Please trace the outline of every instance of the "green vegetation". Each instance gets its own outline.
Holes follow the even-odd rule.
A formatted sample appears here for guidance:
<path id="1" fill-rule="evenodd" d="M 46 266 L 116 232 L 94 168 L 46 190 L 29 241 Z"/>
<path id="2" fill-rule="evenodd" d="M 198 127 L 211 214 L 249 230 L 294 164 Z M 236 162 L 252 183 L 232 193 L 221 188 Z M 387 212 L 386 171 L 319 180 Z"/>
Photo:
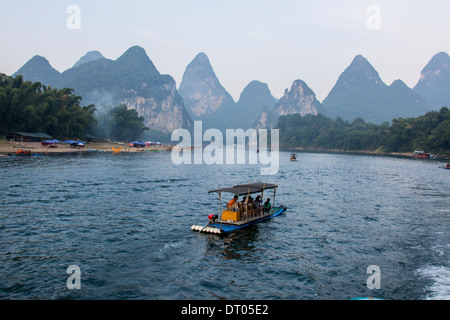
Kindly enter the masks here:
<path id="1" fill-rule="evenodd" d="M 10 77 L 0 73 L 0 135 L 4 135 L 15 132 L 43 132 L 55 137 L 64 138 L 73 138 L 84 137 L 87 128 L 95 122 L 94 114 L 95 110 L 94 105 L 82 107 L 80 105 L 82 98 L 74 94 L 74 90 L 69 88 L 57 89 L 53 89 L 38 82 L 33 83 L 29 81 L 23 81 L 23 76 Z"/>
<path id="2" fill-rule="evenodd" d="M 96 109 L 94 105 L 82 107 L 80 105 L 82 98 L 74 94 L 74 90 L 70 88 L 56 89 L 43 85 L 39 82 L 24 81 L 22 76 L 11 77 L 0 73 L 0 135 L 5 135 L 15 132 L 42 132 L 58 138 L 84 138 L 86 133 L 93 133 L 100 138 L 111 138 L 122 141 L 130 139 L 139 139 L 146 129 L 143 124 L 144 118 L 139 116 L 136 110 L 128 110 L 124 104 L 109 109 L 107 113 L 98 116 L 97 120 L 94 115 Z"/>
<path id="3" fill-rule="evenodd" d="M 101 138 L 110 138 L 122 141 L 141 138 L 146 130 L 146 138 L 156 133 L 143 126 L 144 119 L 133 109 L 129 110 L 125 105 L 112 106 L 105 112 L 94 117 L 96 110 L 94 105 L 80 107 L 82 98 L 74 94 L 74 90 L 69 88 L 53 89 L 38 82 L 23 81 L 22 76 L 10 77 L 0 73 L 0 136 L 16 132 L 43 132 L 59 138 L 83 138 L 87 131 Z M 380 125 L 365 122 L 361 117 L 350 123 L 339 118 L 331 119 L 321 115 L 309 115 L 302 117 L 299 113 L 280 117 L 278 126 L 280 130 L 281 146 L 287 148 L 333 149 L 355 151 L 409 152 L 419 149 L 441 154 L 450 153 L 450 111 L 446 106 L 439 111 L 432 111 L 418 118 L 394 119 L 391 124 L 385 122 Z M 157 139 L 168 138 L 159 135 Z"/>
<path id="4" fill-rule="evenodd" d="M 339 118 L 334 120 L 321 115 L 309 115 L 302 117 L 299 113 L 280 117 L 278 125 L 280 132 L 280 143 L 282 147 L 289 148 L 295 147 L 317 149 L 334 149 L 350 151 L 373 151 L 377 150 L 387 152 L 411 152 L 417 149 L 422 149 L 428 152 L 445 154 L 450 152 L 450 111 L 446 106 L 439 111 L 432 111 L 422 116 L 415 118 L 402 118 L 394 119 L 391 124 L 385 122 L 380 125 L 365 122 L 361 117 L 350 123 Z"/>
<path id="5" fill-rule="evenodd" d="M 125 141 L 131 139 L 140 139 L 143 133 L 148 129 L 143 125 L 144 118 L 140 116 L 136 110 L 132 109 L 127 109 L 127 105 L 121 104 L 97 116 L 98 120 L 93 129 L 95 135 L 101 138 L 107 138 L 121 141 Z"/>

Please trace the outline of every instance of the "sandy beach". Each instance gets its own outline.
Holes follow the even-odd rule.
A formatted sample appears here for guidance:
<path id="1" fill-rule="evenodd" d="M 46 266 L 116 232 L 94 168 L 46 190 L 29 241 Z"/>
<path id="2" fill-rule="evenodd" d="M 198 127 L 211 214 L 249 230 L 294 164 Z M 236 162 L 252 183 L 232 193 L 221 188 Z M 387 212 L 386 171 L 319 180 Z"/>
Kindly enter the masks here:
<path id="1" fill-rule="evenodd" d="M 120 152 L 131 152 L 154 151 L 170 151 L 173 147 L 168 145 L 150 146 L 143 148 L 139 148 L 130 147 L 126 144 L 102 142 L 94 142 L 86 143 L 85 147 L 80 149 L 76 148 L 72 148 L 66 144 L 58 144 L 56 148 L 42 146 L 41 142 L 22 142 L 0 141 L 0 156 L 6 156 L 9 154 L 14 154 L 21 149 L 31 151 L 32 155 L 37 153 L 42 154 L 75 153 L 80 153 L 94 151 L 109 152 L 113 152 L 116 150 L 120 150 Z"/>

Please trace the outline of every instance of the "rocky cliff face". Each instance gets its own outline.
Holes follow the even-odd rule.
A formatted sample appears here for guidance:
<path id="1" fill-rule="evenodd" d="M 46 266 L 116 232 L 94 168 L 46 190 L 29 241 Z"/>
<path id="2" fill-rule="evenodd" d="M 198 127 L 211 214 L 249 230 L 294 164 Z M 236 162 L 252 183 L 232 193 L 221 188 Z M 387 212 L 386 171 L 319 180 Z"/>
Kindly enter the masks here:
<path id="1" fill-rule="evenodd" d="M 315 94 L 307 85 L 303 80 L 295 80 L 290 90 L 286 89 L 283 97 L 278 102 L 274 108 L 270 110 L 264 110 L 255 124 L 255 127 L 259 129 L 265 128 L 269 129 L 275 127 L 277 124 L 280 116 L 298 113 L 303 116 L 309 114 L 316 115 L 323 112 L 323 109 L 321 104 L 316 98 Z"/>
<path id="2" fill-rule="evenodd" d="M 184 73 L 182 81 L 179 88 L 179 92 L 183 99 L 185 105 L 188 112 L 194 120 L 203 120 L 203 128 L 217 128 L 222 129 L 228 125 L 223 121 L 229 113 L 235 102 L 231 96 L 220 83 L 213 69 L 207 56 L 203 53 L 199 53 L 187 67 Z"/>
<path id="3" fill-rule="evenodd" d="M 422 71 L 420 80 L 414 88 L 415 91 L 422 96 L 430 107 L 434 109 L 439 109 L 444 106 L 450 107 L 450 57 L 446 52 L 442 52 L 435 55 L 425 67 Z"/>
<path id="4" fill-rule="evenodd" d="M 282 97 L 276 106 L 275 110 L 279 116 L 289 114 L 298 113 L 303 116 L 309 114 L 317 115 L 322 111 L 322 107 L 321 103 L 317 100 L 314 92 L 301 80 L 295 80 L 289 92 L 286 88 L 283 98 Z"/>
<path id="5" fill-rule="evenodd" d="M 158 98 L 158 97 L 133 90 L 127 92 L 121 102 L 127 105 L 128 109 L 134 109 L 145 119 L 144 123 L 147 127 L 161 131 L 170 133 L 177 129 L 182 128 L 192 129 L 192 121 L 184 106 L 181 96 L 177 93 L 175 81 L 170 78 L 163 84 L 161 89 L 165 94 Z"/>
<path id="6" fill-rule="evenodd" d="M 120 104 L 126 104 L 128 108 L 137 110 L 144 119 L 144 124 L 149 128 L 169 133 L 176 129 L 181 128 L 191 129 L 193 124 L 191 119 L 186 111 L 181 97 L 177 91 L 174 79 L 168 75 L 161 75 L 147 55 L 143 48 L 136 46 L 130 48 L 120 57 L 114 61 L 97 56 L 95 59 L 88 61 L 84 59 L 75 67 L 67 70 L 51 83 L 53 86 L 74 88 L 76 94 L 82 96 L 84 105 L 95 104 L 98 110 L 109 107 L 113 107 Z M 23 76 L 27 79 L 34 79 L 41 78 L 41 68 L 32 72 L 28 72 Z M 23 68 L 16 73 L 21 74 Z"/>

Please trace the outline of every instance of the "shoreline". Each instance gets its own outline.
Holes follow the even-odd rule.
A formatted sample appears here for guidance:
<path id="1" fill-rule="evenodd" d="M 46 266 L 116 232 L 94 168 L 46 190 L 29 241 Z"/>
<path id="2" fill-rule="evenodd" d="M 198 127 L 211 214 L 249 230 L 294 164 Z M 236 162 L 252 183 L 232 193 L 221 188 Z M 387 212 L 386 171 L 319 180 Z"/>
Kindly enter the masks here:
<path id="1" fill-rule="evenodd" d="M 88 152 L 116 152 L 112 149 L 121 150 L 117 152 L 132 153 L 147 151 L 168 151 L 172 150 L 172 146 L 168 145 L 150 146 L 143 148 L 137 148 L 131 147 L 124 143 L 100 142 L 88 142 L 83 149 L 72 148 L 68 145 L 64 144 L 58 144 L 58 148 L 43 147 L 40 142 L 28 142 L 6 141 L 0 141 L 0 156 L 7 156 L 10 154 L 14 154 L 20 149 L 29 150 L 33 154 L 51 155 L 64 154 L 78 154 Z"/>
<path id="2" fill-rule="evenodd" d="M 288 149 L 284 149 L 287 151 L 305 152 L 316 153 L 330 153 L 351 154 L 372 155 L 385 156 L 404 157 L 413 158 L 413 152 L 384 152 L 373 150 L 374 151 L 366 150 L 352 150 L 330 149 L 324 149 L 304 148 L 292 148 Z"/>
<path id="3" fill-rule="evenodd" d="M 302 153 L 300 152 L 307 153 L 320 153 L 341 154 L 349 154 L 362 155 L 381 156 L 400 157 L 417 159 L 414 156 L 414 152 L 385 152 L 374 150 L 354 150 L 328 149 L 301 148 L 297 147 L 298 148 L 287 148 L 282 150 L 294 153 L 297 152 Z M 447 155 L 439 155 L 438 158 L 428 159 L 421 159 L 424 160 L 431 160 L 447 162 L 450 160 L 450 157 Z"/>
<path id="4" fill-rule="evenodd" d="M 8 156 L 10 154 L 14 154 L 20 149 L 29 150 L 33 154 L 51 155 L 74 154 L 79 154 L 87 152 L 115 152 L 120 149 L 118 152 L 125 153 L 152 152 L 160 151 L 158 152 L 171 151 L 175 146 L 165 144 L 149 146 L 142 148 L 134 148 L 125 143 L 101 142 L 87 142 L 83 149 L 70 148 L 69 146 L 61 143 L 57 148 L 51 148 L 42 146 L 40 142 L 26 142 L 8 141 L 2 140 L 0 143 L 0 157 Z M 384 156 L 414 158 L 414 152 L 385 152 L 374 150 L 360 150 L 358 151 L 335 149 L 298 148 L 281 148 L 280 151 L 295 153 L 319 153 L 342 154 L 356 154 L 361 155 Z M 434 160 L 448 162 L 450 157 L 441 154 L 438 159 L 429 159 Z"/>

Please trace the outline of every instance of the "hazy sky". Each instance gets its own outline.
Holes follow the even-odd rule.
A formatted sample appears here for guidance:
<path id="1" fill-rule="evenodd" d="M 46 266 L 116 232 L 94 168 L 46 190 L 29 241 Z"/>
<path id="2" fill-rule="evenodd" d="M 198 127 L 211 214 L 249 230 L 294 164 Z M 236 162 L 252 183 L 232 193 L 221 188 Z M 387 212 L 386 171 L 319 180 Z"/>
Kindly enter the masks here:
<path id="1" fill-rule="evenodd" d="M 54 68 L 61 72 L 69 68 L 88 51 L 98 50 L 107 58 L 115 60 L 132 45 L 142 46 L 159 71 L 172 76 L 179 87 L 185 67 L 200 51 L 207 54 L 221 83 L 236 100 L 246 85 L 254 79 L 267 83 L 274 97 L 282 97 L 285 88 L 290 88 L 294 80 L 303 79 L 323 102 L 340 75 L 358 53 L 365 56 L 388 85 L 400 78 L 412 88 L 419 79 L 421 70 L 436 53 L 443 51 L 450 53 L 450 0 L 341 0 L 337 1 L 313 0 L 166 0 L 93 1 L 75 0 L 8 1 L 2 0 L 0 4 L 0 28 L 1 32 L 0 73 L 12 74 L 34 55 L 45 56 Z M 72 15 L 66 11 L 73 4 L 80 9 L 80 20 L 71 20 Z M 80 29 L 68 28 L 67 22 L 79 22 Z M 371 8 L 379 9 L 379 20 L 376 14 Z"/>

